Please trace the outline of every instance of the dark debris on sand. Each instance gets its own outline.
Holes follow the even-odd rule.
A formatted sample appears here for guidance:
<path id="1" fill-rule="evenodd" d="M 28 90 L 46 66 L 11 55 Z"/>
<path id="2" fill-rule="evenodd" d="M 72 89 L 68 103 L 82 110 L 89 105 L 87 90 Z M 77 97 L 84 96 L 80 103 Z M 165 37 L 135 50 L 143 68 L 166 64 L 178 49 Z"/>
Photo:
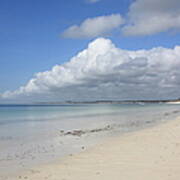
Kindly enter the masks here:
<path id="1" fill-rule="evenodd" d="M 109 125 L 103 128 L 98 128 L 90 130 L 75 130 L 64 132 L 66 131 L 62 130 L 60 131 L 61 135 L 66 136 L 66 135 L 79 136 L 79 137 L 85 134 L 90 133 L 97 133 L 98 132 L 111 130 L 113 128 Z"/>

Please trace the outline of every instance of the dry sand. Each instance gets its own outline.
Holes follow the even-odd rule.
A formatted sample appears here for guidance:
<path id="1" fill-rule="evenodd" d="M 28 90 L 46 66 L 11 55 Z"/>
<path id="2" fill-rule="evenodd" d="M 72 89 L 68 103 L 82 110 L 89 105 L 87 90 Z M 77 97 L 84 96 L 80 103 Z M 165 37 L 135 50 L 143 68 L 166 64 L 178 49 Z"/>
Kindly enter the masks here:
<path id="1" fill-rule="evenodd" d="M 47 179 L 48 180 L 179 180 L 180 178 L 180 117 L 165 124 L 162 124 L 152 128 L 142 130 L 137 132 L 129 133 L 120 137 L 110 138 L 105 142 L 76 155 L 70 156 L 51 164 L 45 165 L 44 166 L 32 169 L 8 179 L 14 180 L 18 179 L 43 180 Z"/>

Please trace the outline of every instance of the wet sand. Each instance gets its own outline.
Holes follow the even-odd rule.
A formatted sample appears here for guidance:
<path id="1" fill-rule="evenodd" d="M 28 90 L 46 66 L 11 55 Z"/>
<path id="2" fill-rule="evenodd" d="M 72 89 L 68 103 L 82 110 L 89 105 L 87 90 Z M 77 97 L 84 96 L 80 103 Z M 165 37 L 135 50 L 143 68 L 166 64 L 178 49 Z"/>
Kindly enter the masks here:
<path id="1" fill-rule="evenodd" d="M 106 180 L 144 180 L 175 180 L 180 179 L 180 117 L 175 120 L 169 121 L 163 124 L 157 125 L 157 126 L 135 132 L 128 133 L 119 137 L 108 138 L 106 141 L 87 150 L 86 147 L 82 147 L 83 152 L 75 155 L 70 155 L 53 163 L 47 164 L 40 167 L 36 167 L 29 169 L 25 172 L 22 172 L 12 176 L 6 177 L 0 176 L 0 179 L 5 180 L 29 179 L 32 180 L 45 180 L 43 179 L 52 180 L 99 180 L 101 179 Z"/>

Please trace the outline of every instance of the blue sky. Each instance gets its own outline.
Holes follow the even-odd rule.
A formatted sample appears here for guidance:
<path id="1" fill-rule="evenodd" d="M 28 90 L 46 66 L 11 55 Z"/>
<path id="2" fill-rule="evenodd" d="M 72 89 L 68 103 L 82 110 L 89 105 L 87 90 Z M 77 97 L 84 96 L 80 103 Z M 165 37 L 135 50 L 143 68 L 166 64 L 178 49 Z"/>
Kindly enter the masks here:
<path id="1" fill-rule="evenodd" d="M 84 0 L 55 0 L 51 1 L 47 0 L 30 1 L 18 0 L 15 1 L 11 0 L 0 0 L 0 23 L 1 25 L 0 32 L 0 92 L 2 93 L 7 90 L 14 90 L 27 83 L 27 82 L 35 73 L 50 70 L 55 64 L 62 64 L 68 61 L 80 51 L 86 48 L 89 42 L 99 37 L 81 38 L 68 38 L 62 37 L 62 33 L 70 27 L 74 25 L 79 25 L 88 18 L 93 18 L 101 16 L 107 16 L 113 14 L 120 14 L 125 19 L 128 15 L 130 5 L 135 1 L 131 0 L 102 0 L 96 3 L 91 3 Z M 149 49 L 160 46 L 168 48 L 174 48 L 174 46 L 178 45 L 180 41 L 180 34 L 176 31 L 169 32 L 169 30 L 148 35 L 139 36 L 127 36 L 122 34 L 119 28 L 101 36 L 109 38 L 119 48 L 130 50 L 145 49 Z"/>
<path id="2" fill-rule="evenodd" d="M 0 31 L 0 73 L 0 80 L 1 84 L 0 88 L 0 92 L 7 90 L 12 90 L 17 88 L 31 78 L 34 73 L 50 69 L 53 65 L 62 63 L 68 60 L 79 51 L 86 47 L 88 40 L 72 40 L 60 38 L 60 33 L 66 28 L 72 24 L 81 22 L 84 18 L 119 12 L 124 12 L 128 5 L 127 1 L 122 2 L 106 0 L 102 3 L 92 4 L 87 3 L 83 0 L 73 1 L 75 0 L 55 0 L 51 1 L 47 0 L 33 0 L 29 1 L 19 0 L 15 1 L 11 0 L 1 0 L 0 5 L 0 22 L 1 26 Z"/>

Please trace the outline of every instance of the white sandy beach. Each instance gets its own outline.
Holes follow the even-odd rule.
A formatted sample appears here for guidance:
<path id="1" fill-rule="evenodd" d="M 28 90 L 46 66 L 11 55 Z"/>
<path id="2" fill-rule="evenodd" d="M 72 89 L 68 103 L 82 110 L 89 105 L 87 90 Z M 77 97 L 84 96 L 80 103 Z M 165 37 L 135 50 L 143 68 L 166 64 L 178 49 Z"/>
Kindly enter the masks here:
<path id="1" fill-rule="evenodd" d="M 173 101 L 175 102 L 171 101 L 173 102 L 169 102 L 166 104 L 180 104 L 180 101 Z"/>
<path id="2" fill-rule="evenodd" d="M 98 145 L 81 153 L 64 158 L 54 163 L 31 169 L 29 169 L 25 172 L 15 175 L 16 176 L 5 178 L 12 180 L 20 179 L 41 180 L 47 179 L 48 180 L 119 180 L 176 180 L 180 179 L 180 118 L 152 128 L 126 134 L 120 137 L 110 138 L 101 144 Z"/>

